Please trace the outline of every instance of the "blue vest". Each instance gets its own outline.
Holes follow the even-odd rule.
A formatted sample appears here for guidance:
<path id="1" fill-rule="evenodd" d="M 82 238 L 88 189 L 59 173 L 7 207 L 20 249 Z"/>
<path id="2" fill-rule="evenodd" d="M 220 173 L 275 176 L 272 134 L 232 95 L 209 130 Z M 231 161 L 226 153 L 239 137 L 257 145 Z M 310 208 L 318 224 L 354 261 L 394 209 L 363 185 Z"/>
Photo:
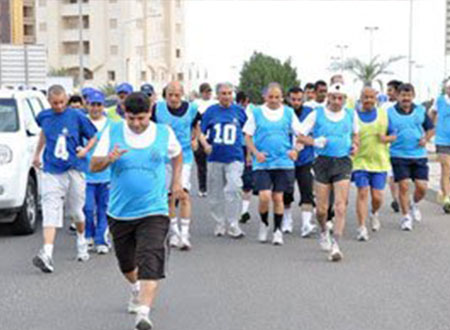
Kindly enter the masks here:
<path id="1" fill-rule="evenodd" d="M 437 100 L 437 115 L 438 113 L 436 128 L 435 145 L 450 146 L 450 105 L 447 101 L 445 96 L 441 95 Z"/>
<path id="2" fill-rule="evenodd" d="M 398 113 L 395 107 L 388 108 L 388 113 L 389 121 L 393 134 L 397 136 L 396 142 L 391 143 L 390 150 L 391 157 L 406 158 L 425 158 L 427 154 L 426 148 L 419 145 L 420 139 L 424 136 L 425 132 L 422 126 L 426 115 L 426 111 L 424 107 L 417 104 L 411 114 L 405 115 Z"/>
<path id="3" fill-rule="evenodd" d="M 168 192 L 166 188 L 166 173 L 165 164 L 168 157 L 168 149 L 169 129 L 164 125 L 160 124 L 156 124 L 156 134 L 155 139 L 149 147 L 141 149 L 135 149 L 130 147 L 126 142 L 124 137 L 123 128 L 124 122 L 112 123 L 110 129 L 110 151 L 118 144 L 119 148 L 129 150 L 122 157 L 111 165 L 111 186 L 108 213 L 111 217 L 122 220 L 130 220 L 142 218 L 151 215 L 168 215 Z"/>
<path id="4" fill-rule="evenodd" d="M 314 147 L 312 146 L 305 146 L 301 151 L 296 162 L 295 163 L 296 166 L 302 166 L 310 163 L 314 161 L 315 156 L 314 151 Z M 300 122 L 303 122 L 310 113 L 313 112 L 313 109 L 309 107 L 303 107 L 301 114 L 298 117 Z"/>
<path id="5" fill-rule="evenodd" d="M 183 164 L 191 164 L 193 161 L 193 153 L 191 144 L 192 134 L 192 124 L 197 114 L 197 107 L 190 103 L 188 109 L 185 114 L 181 117 L 173 116 L 168 109 L 166 101 L 156 103 L 156 117 L 158 122 L 160 123 L 169 125 L 173 130 L 182 148 Z"/>
<path id="6" fill-rule="evenodd" d="M 264 115 L 260 107 L 254 109 L 253 112 L 256 128 L 253 138 L 255 146 L 258 151 L 266 154 L 266 161 L 263 163 L 259 163 L 254 156 L 253 163 L 253 170 L 266 169 L 294 169 L 294 162 L 289 158 L 288 153 L 293 148 L 292 144 L 291 131 L 292 119 L 294 115 L 292 108 L 284 106 L 283 116 L 277 121 L 269 121 Z"/>
<path id="7" fill-rule="evenodd" d="M 327 142 L 325 148 L 316 148 L 315 150 L 318 155 L 322 156 L 339 158 L 349 156 L 351 151 L 353 131 L 354 113 L 351 109 L 344 109 L 340 111 L 345 111 L 345 115 L 343 119 L 337 122 L 335 122 L 327 118 L 325 112 L 325 108 L 320 107 L 316 109 L 316 120 L 313 131 L 313 137 L 317 138 L 322 136 L 326 138 Z"/>
<path id="8" fill-rule="evenodd" d="M 110 181 L 111 171 L 109 167 L 107 168 L 101 172 L 93 173 L 92 171 L 91 173 L 89 169 L 86 171 L 86 182 L 89 183 L 105 183 Z M 106 128 L 109 127 L 111 122 L 108 118 L 102 130 L 97 133 L 97 136 L 98 142 Z M 97 145 L 97 143 L 90 151 L 87 156 L 86 159 L 87 157 L 88 164 L 90 164 L 93 154 Z"/>

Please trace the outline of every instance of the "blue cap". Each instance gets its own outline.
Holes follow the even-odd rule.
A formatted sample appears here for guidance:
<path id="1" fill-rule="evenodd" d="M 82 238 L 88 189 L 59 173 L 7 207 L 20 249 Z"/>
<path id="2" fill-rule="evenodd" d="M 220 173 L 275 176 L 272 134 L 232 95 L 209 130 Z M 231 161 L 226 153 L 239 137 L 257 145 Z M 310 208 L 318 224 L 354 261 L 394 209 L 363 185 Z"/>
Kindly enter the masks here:
<path id="1" fill-rule="evenodd" d="M 154 88 L 151 84 L 147 83 L 142 85 L 140 91 L 145 94 L 149 96 L 154 94 Z"/>
<path id="2" fill-rule="evenodd" d="M 133 91 L 133 86 L 127 83 L 120 83 L 116 88 L 116 94 L 124 93 L 131 94 Z"/>
<path id="3" fill-rule="evenodd" d="M 100 91 L 95 90 L 91 92 L 91 93 L 88 97 L 88 102 L 91 103 L 99 103 L 103 105 L 105 104 L 105 98 L 104 94 Z"/>
<path id="4" fill-rule="evenodd" d="M 86 87 L 81 90 L 81 94 L 85 99 L 88 98 L 91 93 L 95 91 L 95 89 L 91 87 Z"/>

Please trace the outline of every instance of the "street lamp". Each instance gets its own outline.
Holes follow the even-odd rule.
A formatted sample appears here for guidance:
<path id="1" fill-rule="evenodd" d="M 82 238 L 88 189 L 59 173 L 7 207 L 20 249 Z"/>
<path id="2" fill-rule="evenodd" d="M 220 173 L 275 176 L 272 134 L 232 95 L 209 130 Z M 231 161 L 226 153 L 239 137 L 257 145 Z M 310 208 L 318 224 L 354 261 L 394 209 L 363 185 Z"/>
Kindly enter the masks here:
<path id="1" fill-rule="evenodd" d="M 345 60 L 345 52 L 349 47 L 348 45 L 344 44 L 339 44 L 335 46 L 340 50 L 340 69 L 342 73 L 343 71 Z"/>
<path id="2" fill-rule="evenodd" d="M 413 0 L 410 0 L 409 3 L 409 41 L 408 62 L 408 81 L 412 83 L 412 68 L 413 64 L 412 55 L 413 39 L 412 41 L 413 35 Z"/>
<path id="3" fill-rule="evenodd" d="M 374 32 L 378 31 L 380 27 L 376 26 L 366 26 L 364 30 L 369 31 L 370 36 L 369 37 L 369 57 L 370 55 L 369 61 L 372 61 L 373 57 L 373 52 Z"/>

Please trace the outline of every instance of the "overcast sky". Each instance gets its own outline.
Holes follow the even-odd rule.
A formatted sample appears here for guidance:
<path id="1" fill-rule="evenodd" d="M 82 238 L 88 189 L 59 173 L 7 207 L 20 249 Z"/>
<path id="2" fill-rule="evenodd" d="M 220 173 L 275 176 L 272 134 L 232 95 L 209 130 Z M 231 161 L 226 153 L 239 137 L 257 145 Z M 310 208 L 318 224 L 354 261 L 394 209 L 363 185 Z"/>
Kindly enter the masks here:
<path id="1" fill-rule="evenodd" d="M 369 34 L 363 27 L 368 26 L 378 26 L 379 30 L 374 35 L 374 54 L 378 54 L 383 58 L 408 54 L 409 0 L 345 0 L 186 0 L 186 37 L 187 59 L 207 68 L 212 82 L 227 80 L 236 82 L 242 63 L 247 60 L 254 50 L 260 51 L 284 60 L 291 56 L 302 83 L 329 78 L 331 72 L 327 70 L 331 62 L 331 57 L 341 55 L 336 44 L 346 44 L 350 46 L 345 53 L 345 57 L 357 57 L 365 60 L 369 59 Z M 444 76 L 445 0 L 414 0 L 413 37 L 413 60 L 423 67 L 413 69 L 413 83 L 419 86 L 420 98 L 434 96 Z M 396 78 L 407 80 L 407 59 L 392 67 Z M 354 78 L 347 74 L 345 77 L 348 84 L 352 83 Z M 394 77 L 386 76 L 385 81 Z"/>

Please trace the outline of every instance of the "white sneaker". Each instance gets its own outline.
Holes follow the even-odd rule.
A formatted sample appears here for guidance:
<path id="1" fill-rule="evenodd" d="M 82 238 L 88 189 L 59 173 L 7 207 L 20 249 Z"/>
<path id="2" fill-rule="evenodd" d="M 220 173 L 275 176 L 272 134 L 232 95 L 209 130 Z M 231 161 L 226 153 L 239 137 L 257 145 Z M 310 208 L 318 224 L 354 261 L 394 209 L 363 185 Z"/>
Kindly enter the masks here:
<path id="1" fill-rule="evenodd" d="M 380 223 L 378 212 L 377 213 L 371 214 L 370 217 L 371 225 L 373 233 L 374 232 L 378 232 L 380 230 L 381 226 L 381 221 Z"/>
<path id="2" fill-rule="evenodd" d="M 291 216 L 286 216 L 286 214 L 283 218 L 282 225 L 282 230 L 281 228 L 282 233 L 284 233 L 288 234 L 293 233 L 293 220 Z"/>
<path id="3" fill-rule="evenodd" d="M 272 244 L 276 246 L 280 246 L 284 244 L 283 237 L 283 232 L 279 229 L 274 232 L 273 237 Z"/>
<path id="4" fill-rule="evenodd" d="M 417 204 L 413 203 L 411 203 L 411 213 L 413 220 L 417 222 L 421 222 L 422 220 L 422 214 Z"/>
<path id="5" fill-rule="evenodd" d="M 181 233 L 180 238 L 180 250 L 185 251 L 189 251 L 192 247 L 190 241 L 190 237 L 189 233 Z"/>
<path id="6" fill-rule="evenodd" d="M 220 223 L 218 223 L 215 228 L 214 233 L 215 236 L 217 237 L 221 237 L 225 235 L 226 233 L 226 229 L 224 224 Z"/>
<path id="7" fill-rule="evenodd" d="M 149 317 L 148 316 L 138 315 L 137 314 L 135 325 L 135 330 L 151 330 L 153 327 L 153 325 Z"/>
<path id="8" fill-rule="evenodd" d="M 401 220 L 401 229 L 404 231 L 412 231 L 413 229 L 413 221 L 410 215 L 406 215 L 408 216 L 404 216 Z"/>
<path id="9" fill-rule="evenodd" d="M 97 254 L 102 255 L 108 254 L 109 253 L 109 249 L 107 245 L 98 245 L 96 248 L 96 250 Z"/>
<path id="10" fill-rule="evenodd" d="M 94 240 L 93 238 L 90 238 L 86 239 L 86 240 L 88 247 L 88 252 L 95 251 L 95 245 Z"/>
<path id="11" fill-rule="evenodd" d="M 333 262 L 338 262 L 342 260 L 343 258 L 343 254 L 340 249 L 336 241 L 333 241 L 330 254 L 329 255 L 328 259 Z"/>
<path id="12" fill-rule="evenodd" d="M 326 231 L 321 233 L 319 241 L 321 249 L 324 251 L 330 251 L 332 247 L 331 236 L 330 238 L 330 233 L 327 229 Z"/>
<path id="13" fill-rule="evenodd" d="M 266 226 L 262 221 L 260 224 L 258 239 L 258 241 L 262 243 L 266 243 L 268 239 L 268 236 L 269 226 Z"/>
<path id="14" fill-rule="evenodd" d="M 245 234 L 241 229 L 238 224 L 232 224 L 234 225 L 230 225 L 228 230 L 228 234 L 231 238 L 238 239 L 242 238 L 246 235 Z"/>
<path id="15" fill-rule="evenodd" d="M 82 242 L 80 243 L 77 239 L 77 244 L 76 242 L 77 248 L 77 260 L 81 262 L 83 262 L 88 261 L 90 257 L 88 251 L 88 245 L 85 239 L 84 242 Z"/>
<path id="16" fill-rule="evenodd" d="M 364 241 L 368 241 L 369 239 L 368 231 L 366 227 L 364 226 L 362 226 L 357 229 L 357 240 L 362 242 Z"/>
<path id="17" fill-rule="evenodd" d="M 326 223 L 326 227 L 329 232 L 332 232 L 334 227 L 334 222 L 332 221 L 327 221 Z"/>
<path id="18" fill-rule="evenodd" d="M 52 257 L 51 257 L 44 253 L 43 249 L 41 249 L 37 255 L 33 258 L 33 265 L 41 270 L 42 272 L 47 273 L 53 273 L 54 269 Z"/>
<path id="19" fill-rule="evenodd" d="M 140 305 L 139 296 L 139 291 L 135 291 L 137 292 L 132 292 L 130 299 L 128 303 L 127 309 L 129 314 L 134 314 L 138 313 Z"/>
<path id="20" fill-rule="evenodd" d="M 315 225 L 308 223 L 304 223 L 301 230 L 301 237 L 304 238 L 310 237 L 311 235 L 315 233 L 317 228 L 316 225 Z"/>
<path id="21" fill-rule="evenodd" d="M 180 236 L 176 234 L 171 234 L 169 241 L 170 247 L 173 248 L 179 248 L 181 243 Z"/>

